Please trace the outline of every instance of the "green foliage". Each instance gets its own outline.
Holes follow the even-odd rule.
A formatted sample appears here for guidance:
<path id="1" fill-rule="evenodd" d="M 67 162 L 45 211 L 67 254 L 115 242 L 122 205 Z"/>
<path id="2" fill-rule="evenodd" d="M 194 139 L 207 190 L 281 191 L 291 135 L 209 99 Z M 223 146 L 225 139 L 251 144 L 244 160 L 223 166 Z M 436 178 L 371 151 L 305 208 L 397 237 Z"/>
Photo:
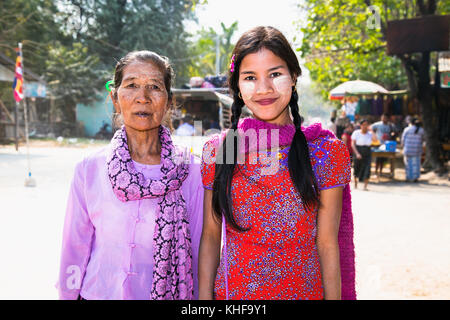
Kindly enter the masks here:
<path id="1" fill-rule="evenodd" d="M 57 44 L 50 48 L 48 59 L 46 65 L 46 73 L 49 87 L 53 95 L 65 99 L 73 104 L 80 103 L 87 104 L 95 98 L 97 93 L 96 87 L 102 84 L 94 82 L 99 78 L 97 72 L 97 68 L 99 61 L 99 57 L 88 54 L 88 48 L 79 43 L 72 43 L 74 44 L 70 47 Z M 86 79 L 90 79 L 87 83 Z"/>
<path id="2" fill-rule="evenodd" d="M 418 4 L 425 1 L 399 0 L 306 0 L 302 6 L 307 13 L 306 21 L 299 23 L 304 26 L 300 29 L 304 35 L 301 46 L 297 49 L 306 60 L 305 66 L 310 70 L 311 76 L 318 84 L 324 97 L 328 95 L 329 90 L 344 81 L 360 79 L 375 82 L 391 90 L 408 88 L 408 83 L 406 74 L 400 58 L 386 55 L 386 21 L 412 18 L 425 14 Z M 448 14 L 450 10 L 450 2 L 446 1 L 430 0 L 424 4 L 427 10 L 432 10 L 430 6 L 436 5 L 436 14 Z"/>
<path id="3" fill-rule="evenodd" d="M 183 22 L 188 19 L 195 19 L 194 7 L 200 1 L 178 0 L 118 0 L 114 1 L 100 0 L 16 0 L 14 1 L 0 1 L 0 51 L 15 61 L 17 42 L 23 42 L 24 67 L 43 77 L 48 85 L 48 93 L 58 99 L 56 106 L 63 110 L 62 114 L 69 113 L 68 120 L 73 119 L 75 105 L 79 103 L 88 104 L 97 98 L 98 91 L 104 90 L 104 82 L 111 78 L 116 62 L 129 51 L 138 50 L 151 50 L 171 58 L 178 80 L 182 83 L 188 80 L 189 50 L 188 35 L 184 30 Z M 7 105 L 12 105 L 10 85 L 0 87 L 0 97 L 8 97 Z"/>
<path id="4" fill-rule="evenodd" d="M 0 1 L 0 51 L 15 61 L 16 55 L 14 49 L 18 46 L 18 42 L 22 42 L 23 46 L 23 54 L 26 59 L 24 62 L 25 67 L 40 75 L 45 72 L 45 62 L 47 59 L 47 44 L 55 40 L 61 40 L 62 38 L 58 32 L 58 28 L 52 17 L 57 10 L 52 1 L 38 0 L 19 0 L 15 1 Z"/>
<path id="5" fill-rule="evenodd" d="M 186 59 L 188 44 L 187 40 L 188 35 L 184 30 L 183 21 L 195 18 L 192 10 L 194 2 L 186 0 L 123 0 L 111 1 L 103 0 L 89 1 L 71 0 L 72 4 L 78 7 L 80 14 L 79 18 L 80 30 L 73 35 L 76 39 L 88 47 L 90 53 L 98 55 L 103 69 L 112 71 L 117 61 L 127 53 L 136 50 L 150 50 L 162 55 L 169 57 L 173 64 L 178 77 L 185 78 L 187 73 Z"/>
<path id="6" fill-rule="evenodd" d="M 407 88 L 407 79 L 399 59 L 386 54 L 386 43 L 382 25 L 383 17 L 400 16 L 407 14 L 413 14 L 413 8 L 403 8 L 404 1 L 375 1 L 353 0 L 348 1 L 332 0 L 307 0 L 305 8 L 309 14 L 302 30 L 304 36 L 301 47 L 297 48 L 306 59 L 305 66 L 310 70 L 312 78 L 318 82 L 323 95 L 327 96 L 330 89 L 345 81 L 360 79 L 376 82 L 389 89 Z M 369 9 L 369 4 L 375 6 L 375 13 Z"/>
<path id="7" fill-rule="evenodd" d="M 199 76 L 203 77 L 207 75 L 212 75 L 216 74 L 216 55 L 217 37 L 219 37 L 219 49 L 220 54 L 219 58 L 220 68 L 220 73 L 224 75 L 228 70 L 232 52 L 235 45 L 230 41 L 239 26 L 237 21 L 226 27 L 224 23 L 221 23 L 221 29 L 220 34 L 211 28 L 207 29 L 203 28 L 196 34 L 193 36 L 198 40 L 193 40 L 193 44 L 191 48 L 191 53 L 192 61 L 189 67 L 189 74 L 192 76 Z"/>

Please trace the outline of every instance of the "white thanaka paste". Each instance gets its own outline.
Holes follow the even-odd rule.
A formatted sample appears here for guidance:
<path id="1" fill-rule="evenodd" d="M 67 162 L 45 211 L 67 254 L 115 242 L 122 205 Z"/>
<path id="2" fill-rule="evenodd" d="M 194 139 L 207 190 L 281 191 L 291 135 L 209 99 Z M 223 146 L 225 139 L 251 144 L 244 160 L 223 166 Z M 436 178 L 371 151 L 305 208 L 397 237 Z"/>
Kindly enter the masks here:
<path id="1" fill-rule="evenodd" d="M 242 97 L 245 100 L 251 100 L 255 92 L 255 87 L 256 89 L 255 83 L 252 81 L 243 81 L 239 84 Z"/>
<path id="2" fill-rule="evenodd" d="M 290 90 L 293 85 L 293 83 L 292 78 L 288 75 L 282 75 L 275 78 L 274 77 L 273 83 L 275 88 L 280 95 L 284 95 L 291 94 Z"/>
<path id="3" fill-rule="evenodd" d="M 273 79 L 272 81 L 274 89 L 281 95 L 290 95 L 291 93 L 290 89 L 293 85 L 293 81 L 289 75 L 282 75 Z M 256 85 L 255 81 L 243 81 L 239 84 L 241 95 L 244 100 L 251 100 L 256 92 Z"/>

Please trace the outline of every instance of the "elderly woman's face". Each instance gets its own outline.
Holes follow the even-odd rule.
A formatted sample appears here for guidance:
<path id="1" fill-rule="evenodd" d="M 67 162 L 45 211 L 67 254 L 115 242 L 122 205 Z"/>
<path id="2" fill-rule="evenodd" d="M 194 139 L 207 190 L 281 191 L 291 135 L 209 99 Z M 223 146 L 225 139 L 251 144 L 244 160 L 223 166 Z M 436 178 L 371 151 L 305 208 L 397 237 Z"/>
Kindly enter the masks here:
<path id="1" fill-rule="evenodd" d="M 159 127 L 165 114 L 169 108 L 168 95 L 164 82 L 164 74 L 154 65 L 148 62 L 134 61 L 124 68 L 122 82 L 117 90 L 117 94 L 113 101 L 116 112 L 122 114 L 125 126 L 140 131 L 150 130 Z"/>

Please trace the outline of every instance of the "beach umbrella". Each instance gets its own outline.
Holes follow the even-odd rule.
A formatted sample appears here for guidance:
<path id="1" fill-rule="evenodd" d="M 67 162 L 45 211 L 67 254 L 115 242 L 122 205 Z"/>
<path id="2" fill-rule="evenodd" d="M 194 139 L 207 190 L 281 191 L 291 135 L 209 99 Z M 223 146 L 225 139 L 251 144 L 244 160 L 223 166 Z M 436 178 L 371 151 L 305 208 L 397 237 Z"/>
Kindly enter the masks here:
<path id="1" fill-rule="evenodd" d="M 388 93 L 388 90 L 377 84 L 369 81 L 359 80 L 355 80 L 353 81 L 348 81 L 341 84 L 331 90 L 329 95 L 329 99 L 334 100 L 339 100 L 346 96 L 351 95 L 377 94 L 382 93 Z"/>

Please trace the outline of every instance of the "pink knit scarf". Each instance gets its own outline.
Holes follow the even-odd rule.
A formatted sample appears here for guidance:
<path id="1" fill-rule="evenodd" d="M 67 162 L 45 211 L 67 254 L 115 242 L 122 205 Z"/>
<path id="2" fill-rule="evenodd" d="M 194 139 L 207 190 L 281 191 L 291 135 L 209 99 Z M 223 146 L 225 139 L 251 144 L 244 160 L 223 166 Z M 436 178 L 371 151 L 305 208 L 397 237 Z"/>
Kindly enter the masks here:
<path id="1" fill-rule="evenodd" d="M 188 299 L 193 299 L 193 280 L 191 242 L 185 201 L 182 194 L 181 187 L 189 172 L 189 167 L 182 161 L 186 156 L 174 147 L 170 135 L 170 131 L 161 125 L 159 131 L 159 137 L 161 144 L 161 170 L 162 176 L 161 180 L 145 179 L 142 173 L 136 170 L 130 155 L 125 128 L 125 126 L 116 131 L 111 141 L 111 151 L 107 159 L 108 175 L 114 192 L 118 199 L 124 202 L 144 199 L 157 198 L 158 202 L 153 240 L 154 256 L 154 267 L 151 294 L 151 299 L 155 300 Z"/>
<path id="2" fill-rule="evenodd" d="M 348 184 L 344 187 L 343 194 L 343 200 L 342 209 L 338 239 L 340 251 L 341 287 L 341 298 L 344 300 L 356 300 L 355 279 L 355 257 L 353 237 L 353 216 L 352 211 L 350 185 Z M 295 131 L 295 126 L 292 124 L 281 126 L 250 118 L 242 118 L 237 125 L 239 129 L 245 132 L 250 129 L 255 129 L 258 133 L 262 129 L 267 129 L 267 145 L 272 147 L 271 134 L 271 130 L 278 129 L 279 135 L 279 146 L 287 146 L 291 144 Z M 327 137 L 333 139 L 337 138 L 331 131 L 323 129 L 320 123 L 315 123 L 307 127 L 302 126 L 302 130 L 308 142 L 311 142 L 320 137 Z M 255 150 L 256 146 L 246 146 L 251 150 Z M 261 135 L 257 135 L 258 139 Z"/>

